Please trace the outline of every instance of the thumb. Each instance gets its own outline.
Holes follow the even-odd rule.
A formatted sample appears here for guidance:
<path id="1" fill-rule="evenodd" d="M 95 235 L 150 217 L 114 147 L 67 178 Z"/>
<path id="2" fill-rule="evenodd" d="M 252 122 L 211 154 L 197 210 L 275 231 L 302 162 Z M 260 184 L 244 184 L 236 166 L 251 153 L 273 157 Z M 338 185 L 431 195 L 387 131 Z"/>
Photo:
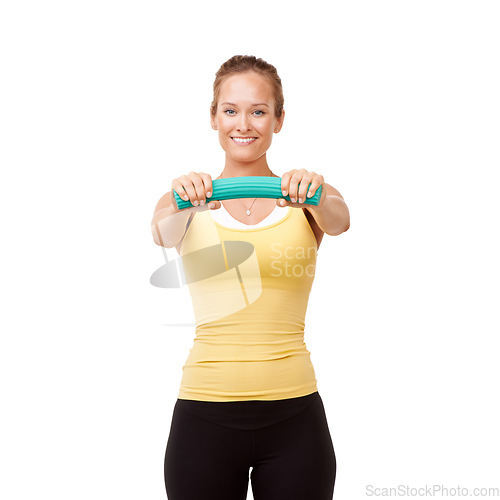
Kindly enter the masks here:
<path id="1" fill-rule="evenodd" d="M 209 209 L 214 210 L 216 210 L 221 208 L 221 202 L 216 200 L 211 200 L 208 205 Z"/>
<path id="2" fill-rule="evenodd" d="M 286 200 L 282 198 L 278 198 L 276 201 L 276 203 L 278 206 L 285 207 L 289 205 L 290 203 Z"/>

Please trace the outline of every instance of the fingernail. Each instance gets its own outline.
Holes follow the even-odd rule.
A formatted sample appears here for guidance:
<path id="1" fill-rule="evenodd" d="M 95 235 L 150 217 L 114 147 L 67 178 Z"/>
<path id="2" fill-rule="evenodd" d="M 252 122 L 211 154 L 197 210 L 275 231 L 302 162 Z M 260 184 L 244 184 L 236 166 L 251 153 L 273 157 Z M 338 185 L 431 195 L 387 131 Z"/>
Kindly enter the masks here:
<path id="1" fill-rule="evenodd" d="M 285 205 L 285 200 L 280 200 L 280 205 L 283 206 Z"/>
<path id="2" fill-rule="evenodd" d="M 211 202 L 210 204 L 209 202 L 209 208 L 214 208 L 215 207 L 215 203 Z"/>
<path id="3" fill-rule="evenodd" d="M 312 196 L 312 192 L 310 190 L 307 194 L 307 197 L 311 197 Z"/>
<path id="4" fill-rule="evenodd" d="M 282 192 L 283 196 L 286 196 L 287 194 L 286 190 L 283 190 Z"/>
<path id="5" fill-rule="evenodd" d="M 193 203 L 194 206 L 198 206 L 198 202 L 196 199 Z"/>
<path id="6" fill-rule="evenodd" d="M 296 201 L 296 199 L 295 198 L 291 198 L 291 200 L 294 204 Z"/>
<path id="7" fill-rule="evenodd" d="M 205 201 L 203 200 L 201 200 L 200 204 L 202 207 L 205 203 Z"/>
<path id="8" fill-rule="evenodd" d="M 183 200 L 188 200 L 188 196 L 186 195 L 185 194 L 183 198 L 185 199 Z"/>
<path id="9" fill-rule="evenodd" d="M 300 198 L 298 199 L 299 203 L 302 203 L 303 199 L 302 201 L 302 198 Z"/>
<path id="10" fill-rule="evenodd" d="M 211 197 L 212 193 L 210 192 L 208 192 L 207 195 L 207 197 Z"/>

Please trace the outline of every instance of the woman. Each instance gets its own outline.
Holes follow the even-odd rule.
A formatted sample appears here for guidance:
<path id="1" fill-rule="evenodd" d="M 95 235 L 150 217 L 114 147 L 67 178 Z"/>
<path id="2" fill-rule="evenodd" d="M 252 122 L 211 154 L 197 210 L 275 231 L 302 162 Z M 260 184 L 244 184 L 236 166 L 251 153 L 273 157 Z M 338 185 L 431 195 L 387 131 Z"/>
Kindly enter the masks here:
<path id="1" fill-rule="evenodd" d="M 196 319 L 196 338 L 184 368 L 179 395 L 174 408 L 164 465 L 166 491 L 170 500 L 243 500 L 247 498 L 249 471 L 254 500 L 328 500 L 332 498 L 336 473 L 336 459 L 322 401 L 317 388 L 315 374 L 304 340 L 304 319 L 315 270 L 317 252 L 324 234 L 337 235 L 349 229 L 349 213 L 342 196 L 317 173 L 302 168 L 288 171 L 281 176 L 281 186 L 284 196 L 289 195 L 292 201 L 258 198 L 254 199 L 212 200 L 212 180 L 209 174 L 192 171 L 173 180 L 172 189 L 158 202 L 152 222 L 154 240 L 159 245 L 178 248 L 187 275 Z M 218 131 L 219 141 L 226 154 L 224 169 L 217 179 L 244 176 L 277 176 L 268 166 L 266 155 L 274 134 L 281 130 L 285 114 L 281 81 L 273 65 L 252 56 L 234 56 L 224 63 L 216 74 L 213 100 L 210 111 L 212 128 Z M 172 191 L 193 204 L 193 208 L 177 210 Z M 321 185 L 322 193 L 317 207 L 306 203 Z"/>

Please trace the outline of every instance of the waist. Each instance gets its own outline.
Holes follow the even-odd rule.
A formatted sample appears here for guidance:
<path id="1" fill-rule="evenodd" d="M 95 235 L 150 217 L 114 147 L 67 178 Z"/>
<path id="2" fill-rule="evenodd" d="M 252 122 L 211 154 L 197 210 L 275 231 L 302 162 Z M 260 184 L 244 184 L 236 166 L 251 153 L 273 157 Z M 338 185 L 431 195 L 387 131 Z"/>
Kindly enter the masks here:
<path id="1" fill-rule="evenodd" d="M 212 353 L 212 357 L 205 352 L 199 353 L 193 348 L 184 366 L 179 398 L 206 401 L 219 401 L 278 400 L 302 396 L 317 391 L 315 372 L 307 349 L 286 353 L 276 354 L 266 359 L 252 360 L 248 355 L 244 358 L 242 353 L 232 352 L 233 359 L 221 360 L 221 354 Z"/>
<path id="2" fill-rule="evenodd" d="M 279 423 L 304 411 L 320 397 L 318 391 L 301 396 L 277 400 L 253 400 L 224 402 L 200 401 L 178 398 L 176 402 L 176 410 L 185 411 L 194 416 L 219 425 L 241 430 L 254 430 Z"/>
<path id="3" fill-rule="evenodd" d="M 195 339 L 188 359 L 188 363 L 213 362 L 260 361 L 270 361 L 293 357 L 294 356 L 310 356 L 305 343 L 303 333 L 291 336 L 284 337 L 282 334 L 278 340 L 269 340 L 268 336 L 259 337 L 255 335 L 245 340 L 241 335 L 236 337 L 222 336 L 202 336 L 198 335 Z"/>

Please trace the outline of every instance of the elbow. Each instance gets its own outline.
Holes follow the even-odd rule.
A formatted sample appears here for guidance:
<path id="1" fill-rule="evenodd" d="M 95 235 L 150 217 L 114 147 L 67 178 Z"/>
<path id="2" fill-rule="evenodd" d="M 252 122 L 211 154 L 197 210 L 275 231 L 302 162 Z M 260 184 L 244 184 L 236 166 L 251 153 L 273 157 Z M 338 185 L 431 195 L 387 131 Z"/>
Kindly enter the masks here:
<path id="1" fill-rule="evenodd" d="M 337 236 L 345 232 L 349 229 L 349 225 L 345 227 L 329 233 L 326 233 L 331 236 Z"/>
<path id="2" fill-rule="evenodd" d="M 160 243 L 159 236 L 157 226 L 152 221 L 151 226 L 151 230 L 152 238 L 155 244 L 159 246 L 161 246 L 161 241 Z"/>
<path id="3" fill-rule="evenodd" d="M 173 243 L 170 239 L 168 240 L 163 236 L 160 234 L 155 225 L 151 226 L 152 233 L 152 237 L 153 241 L 157 246 L 170 249 L 176 247 L 179 242 L 179 241 Z"/>
<path id="4" fill-rule="evenodd" d="M 157 226 L 152 224 L 151 227 L 152 238 L 154 243 L 158 246 L 168 248 L 163 240 L 163 239 L 159 233 Z"/>
<path id="5" fill-rule="evenodd" d="M 349 229 L 350 225 L 350 218 L 348 213 L 347 215 L 343 220 L 341 224 L 339 224 L 337 228 L 332 231 L 327 233 L 328 234 L 332 236 L 336 236 L 341 234 L 345 232 Z"/>
<path id="6" fill-rule="evenodd" d="M 340 234 L 347 231 L 349 229 L 350 225 L 350 214 L 346 204 L 346 206 L 345 215 L 343 219 L 344 225 L 343 223 L 342 229 L 339 234 Z"/>

